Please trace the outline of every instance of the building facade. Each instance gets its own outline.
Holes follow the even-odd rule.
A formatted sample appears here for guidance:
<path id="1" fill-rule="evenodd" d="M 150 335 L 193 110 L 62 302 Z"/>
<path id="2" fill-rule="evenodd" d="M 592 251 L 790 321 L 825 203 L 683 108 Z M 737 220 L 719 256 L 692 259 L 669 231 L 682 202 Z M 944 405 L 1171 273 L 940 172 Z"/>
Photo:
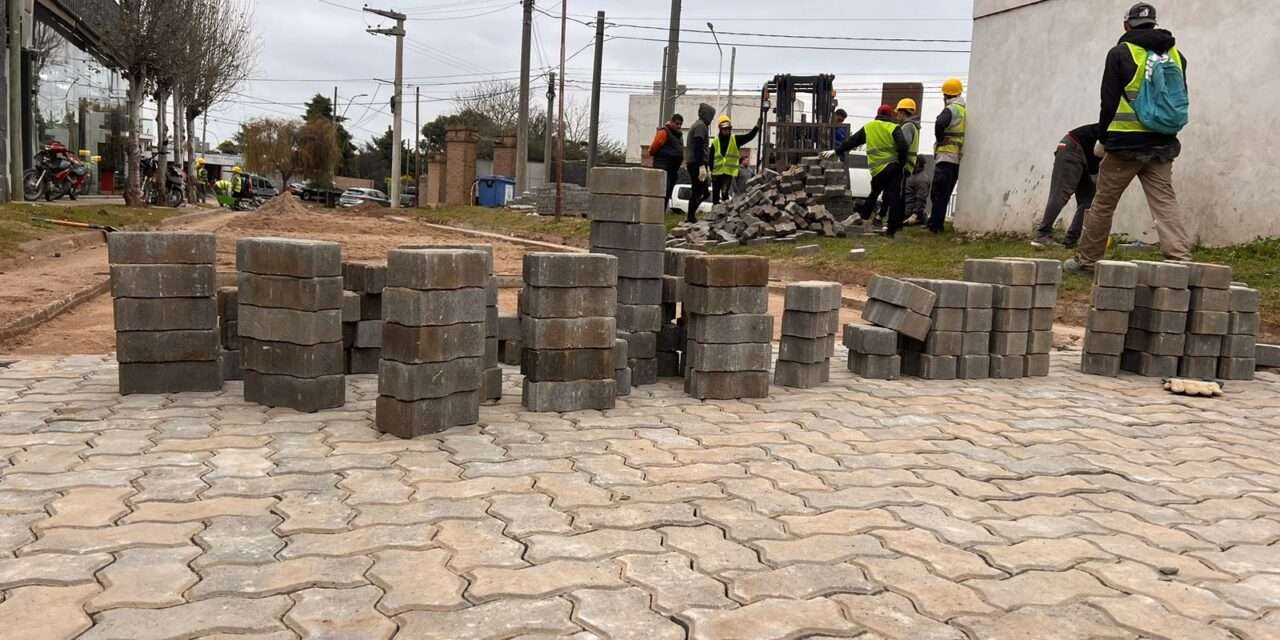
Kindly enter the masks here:
<path id="1" fill-rule="evenodd" d="M 1069 129 L 1098 120 L 1100 83 L 1106 54 L 1123 33 L 1123 17 L 1132 0 L 976 0 L 968 99 L 969 117 L 955 224 L 962 231 L 1029 234 L 1044 212 L 1056 144 Z M 1180 136 L 1183 152 L 1174 167 L 1174 182 L 1189 230 L 1202 245 L 1223 246 L 1279 235 L 1280 174 L 1271 160 L 1280 141 L 1280 112 L 1274 105 L 1280 94 L 1280 75 L 1274 70 L 1280 51 L 1275 35 L 1280 29 L 1280 15 L 1273 0 L 1154 0 L 1161 27 L 1172 30 L 1187 57 L 1192 121 Z M 1136 180 L 1118 209 L 1114 231 L 1151 243 L 1156 240 L 1145 198 Z"/>
<path id="2" fill-rule="evenodd" d="M 629 100 L 626 151 L 626 160 L 630 163 L 642 162 L 642 150 L 650 144 L 657 130 L 663 124 L 659 122 L 660 100 L 660 89 L 656 88 L 653 93 L 630 95 Z M 734 95 L 731 116 L 736 133 L 745 133 L 755 125 L 760 116 L 761 105 L 759 88 Z M 684 116 L 684 127 L 687 132 L 697 117 L 699 104 L 706 103 L 716 107 L 718 117 L 725 112 L 728 104 L 728 94 L 722 95 L 718 100 L 716 94 L 683 94 L 676 99 L 676 112 Z M 744 148 L 754 150 L 748 153 L 754 158 L 758 140 L 749 144 Z M 801 100 L 796 102 L 796 112 L 803 112 L 806 106 Z M 717 125 L 713 122 L 711 126 L 713 131 Z"/>

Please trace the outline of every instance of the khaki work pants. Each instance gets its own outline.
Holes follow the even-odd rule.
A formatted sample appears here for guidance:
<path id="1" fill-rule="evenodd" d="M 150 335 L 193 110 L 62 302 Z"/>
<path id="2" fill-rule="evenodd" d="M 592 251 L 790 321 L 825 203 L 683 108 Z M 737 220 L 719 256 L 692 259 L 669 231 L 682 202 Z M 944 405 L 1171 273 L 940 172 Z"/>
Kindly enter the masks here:
<path id="1" fill-rule="evenodd" d="M 1146 195 L 1162 252 L 1169 260 L 1190 260 L 1191 240 L 1185 228 L 1172 182 L 1172 162 L 1145 161 L 1124 159 L 1110 153 L 1102 161 L 1098 177 L 1096 194 L 1090 209 L 1086 212 L 1083 231 L 1076 258 L 1083 267 L 1091 267 L 1104 257 L 1116 207 L 1125 190 L 1135 177 L 1139 179 Z"/>

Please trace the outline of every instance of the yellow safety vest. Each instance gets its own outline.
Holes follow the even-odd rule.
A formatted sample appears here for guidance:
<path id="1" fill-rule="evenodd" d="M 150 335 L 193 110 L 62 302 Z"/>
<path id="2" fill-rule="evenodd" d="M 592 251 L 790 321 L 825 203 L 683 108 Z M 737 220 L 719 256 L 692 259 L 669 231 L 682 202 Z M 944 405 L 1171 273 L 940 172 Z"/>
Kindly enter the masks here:
<path id="1" fill-rule="evenodd" d="M 897 162 L 897 149 L 893 134 L 897 127 L 895 123 L 878 120 L 874 120 L 864 125 L 863 129 L 866 140 L 868 168 L 872 176 L 875 177 L 890 165 Z"/>
<path id="2" fill-rule="evenodd" d="M 913 134 L 908 153 L 906 171 L 908 175 L 914 171 L 918 163 L 918 154 L 921 134 L 919 125 L 913 121 L 908 121 L 901 125 L 904 129 L 910 126 Z"/>
<path id="3" fill-rule="evenodd" d="M 953 103 L 947 107 L 952 113 L 951 121 L 944 133 L 943 140 L 939 142 L 936 148 L 936 154 L 945 154 L 949 153 L 960 155 L 964 145 L 967 114 L 966 105 Z"/>
<path id="4" fill-rule="evenodd" d="M 1148 56 L 1148 50 L 1131 43 L 1126 43 L 1136 66 L 1135 74 L 1126 87 L 1120 99 L 1116 113 L 1107 130 L 1110 132 L 1133 133 L 1152 132 L 1149 128 L 1139 120 L 1132 104 L 1136 100 L 1144 82 Z M 1175 46 L 1168 51 L 1168 55 L 1185 71 L 1185 62 Z"/>
<path id="5" fill-rule="evenodd" d="M 735 135 L 729 134 L 728 149 L 722 153 L 719 135 L 713 138 L 712 143 L 714 161 L 712 175 L 724 175 L 736 177 L 739 173 L 740 152 Z"/>

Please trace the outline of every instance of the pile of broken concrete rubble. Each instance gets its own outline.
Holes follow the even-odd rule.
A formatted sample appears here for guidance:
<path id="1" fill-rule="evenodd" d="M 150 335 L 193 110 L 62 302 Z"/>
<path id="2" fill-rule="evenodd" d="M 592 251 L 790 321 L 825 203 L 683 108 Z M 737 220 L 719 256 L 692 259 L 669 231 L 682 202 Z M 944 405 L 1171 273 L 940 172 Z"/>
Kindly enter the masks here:
<path id="1" fill-rule="evenodd" d="M 748 181 L 746 191 L 736 195 L 726 203 L 716 205 L 706 219 L 695 223 L 684 223 L 671 230 L 668 246 L 696 248 L 721 245 L 758 244 L 775 241 L 786 241 L 816 236 L 835 237 L 844 235 L 844 226 L 830 210 L 832 206 L 845 207 L 849 200 L 846 189 L 848 174 L 840 160 L 833 158 L 825 160 L 815 156 L 807 158 L 781 173 L 767 169 Z"/>

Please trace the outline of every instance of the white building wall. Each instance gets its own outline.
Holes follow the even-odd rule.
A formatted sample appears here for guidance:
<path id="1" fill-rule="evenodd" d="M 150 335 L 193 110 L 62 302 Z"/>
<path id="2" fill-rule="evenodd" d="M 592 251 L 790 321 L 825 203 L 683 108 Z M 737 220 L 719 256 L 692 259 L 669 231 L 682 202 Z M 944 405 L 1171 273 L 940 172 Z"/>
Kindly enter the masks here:
<path id="1" fill-rule="evenodd" d="M 1044 211 L 1056 143 L 1069 129 L 1098 119 L 1100 82 L 1106 54 L 1123 32 L 1122 17 L 1133 0 L 976 0 L 968 100 L 969 119 L 956 218 L 956 227 L 967 231 L 1029 233 Z M 1174 181 L 1189 229 L 1203 245 L 1220 246 L 1280 235 L 1280 172 L 1273 158 L 1280 145 L 1280 37 L 1280 13 L 1274 0 L 1156 0 L 1161 26 L 1172 30 L 1187 58 L 1193 120 L 1181 135 L 1183 153 L 1175 164 Z M 1114 231 L 1154 243 L 1155 237 L 1145 200 L 1136 180 L 1118 209 Z M 1068 220 L 1075 210 L 1072 202 L 1062 213 Z"/>
<path id="2" fill-rule="evenodd" d="M 628 123 L 626 149 L 626 162 L 637 163 L 641 161 L 641 148 L 651 142 L 658 128 L 659 100 L 656 94 L 629 95 Z M 754 127 L 760 115 L 759 89 L 754 89 L 750 94 L 734 93 L 732 118 L 736 133 L 744 133 Z M 705 103 L 716 107 L 716 117 L 721 116 L 728 101 L 727 94 L 722 96 L 718 103 L 714 94 L 706 95 L 684 95 L 677 98 L 675 112 L 684 116 L 684 131 L 688 131 L 697 117 L 699 104 Z M 794 110 L 807 113 L 807 103 L 797 99 Z M 758 140 L 748 144 L 745 148 L 756 148 Z M 768 117 L 772 122 L 772 113 Z M 712 129 L 716 126 L 713 120 Z"/>

